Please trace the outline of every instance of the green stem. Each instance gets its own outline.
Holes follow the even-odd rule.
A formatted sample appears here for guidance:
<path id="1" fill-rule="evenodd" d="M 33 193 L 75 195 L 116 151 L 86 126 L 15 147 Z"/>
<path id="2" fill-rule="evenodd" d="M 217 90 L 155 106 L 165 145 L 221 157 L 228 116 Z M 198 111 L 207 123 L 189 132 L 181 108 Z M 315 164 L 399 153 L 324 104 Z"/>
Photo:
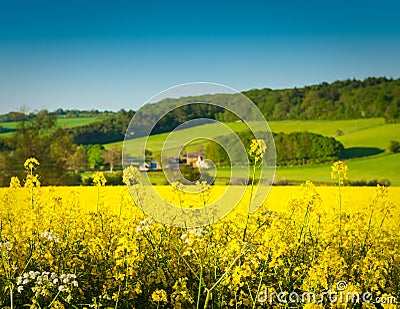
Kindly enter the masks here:
<path id="1" fill-rule="evenodd" d="M 369 223 L 368 221 L 368 226 L 364 241 L 363 249 L 364 255 L 366 255 L 366 250 L 365 252 L 367 245 L 367 243 L 368 239 L 371 226 L 372 220 L 374 209 L 372 209 L 370 214 Z"/>
<path id="2" fill-rule="evenodd" d="M 60 292 L 59 290 L 54 298 L 53 298 L 48 307 L 51 308 L 52 305 L 59 295 L 60 293 Z"/>
<path id="3" fill-rule="evenodd" d="M 206 309 L 208 306 L 209 301 L 210 297 L 211 293 L 210 295 L 211 290 L 207 289 L 207 293 L 205 302 L 204 307 L 204 309 Z"/>
<path id="4" fill-rule="evenodd" d="M 79 309 L 79 308 L 72 304 L 68 301 L 61 295 L 60 296 L 63 300 L 64 301 L 70 306 L 75 309 Z"/>
<path id="5" fill-rule="evenodd" d="M 257 288 L 256 299 L 257 300 L 253 301 L 253 304 L 252 309 L 255 309 L 257 304 L 258 299 L 259 301 L 259 296 L 262 284 L 263 276 L 264 278 L 266 264 L 267 262 L 265 261 L 264 263 L 263 270 L 261 274 L 261 275 Z"/>
<path id="6" fill-rule="evenodd" d="M 9 288 L 10 290 L 10 308 L 12 309 L 14 308 L 13 303 L 13 287 L 14 289 L 12 282 Z"/>
<path id="7" fill-rule="evenodd" d="M 118 294 L 117 301 L 116 299 L 115 309 L 119 308 L 118 307 L 119 298 L 121 287 L 119 284 Z"/>
<path id="8" fill-rule="evenodd" d="M 207 292 L 207 295 L 205 305 L 203 309 L 205 309 L 207 308 L 208 300 L 210 296 L 210 292 L 216 287 L 219 285 L 219 284 L 232 268 L 236 263 L 238 259 L 243 255 L 241 254 L 235 257 L 235 258 L 228 268 L 211 288 L 209 289 L 206 288 Z"/>
<path id="9" fill-rule="evenodd" d="M 197 299 L 197 303 L 196 308 L 199 309 L 200 303 L 201 291 L 203 279 L 203 268 L 201 265 L 200 272 L 199 285 Z"/>
<path id="10" fill-rule="evenodd" d="M 200 280 L 200 278 L 195 271 L 191 266 L 188 261 L 187 261 L 178 247 L 175 243 L 170 236 L 167 236 L 167 237 L 170 241 L 170 242 L 175 248 L 175 249 L 180 257 L 181 257 L 183 261 L 192 273 L 196 278 L 196 279 Z"/>
<path id="11" fill-rule="evenodd" d="M 342 229 L 342 204 L 341 187 L 341 178 L 339 174 L 338 181 L 338 191 L 339 197 L 338 195 L 339 203 L 339 237 L 340 235 L 339 242 L 339 249 L 341 252 L 342 244 L 342 237 L 341 233 Z"/>
<path id="12" fill-rule="evenodd" d="M 243 242 L 247 241 L 246 240 L 246 235 L 249 221 L 250 213 L 250 209 L 253 196 L 254 185 L 254 181 L 256 168 L 256 164 L 254 164 L 253 167 L 253 171 L 251 184 L 250 197 L 247 214 L 246 222 L 243 235 Z"/>

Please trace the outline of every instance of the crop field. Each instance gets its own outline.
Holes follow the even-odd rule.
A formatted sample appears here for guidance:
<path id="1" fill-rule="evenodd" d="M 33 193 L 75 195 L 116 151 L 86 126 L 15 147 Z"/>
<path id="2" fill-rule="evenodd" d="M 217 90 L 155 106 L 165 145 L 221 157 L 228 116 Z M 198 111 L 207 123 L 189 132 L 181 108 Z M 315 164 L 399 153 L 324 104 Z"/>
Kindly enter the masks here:
<path id="1" fill-rule="evenodd" d="M 368 295 L 369 304 L 362 298 L 364 308 L 375 308 L 376 301 L 385 308 L 394 308 L 393 302 L 400 297 L 400 232 L 398 228 L 400 217 L 400 187 L 348 187 L 341 184 L 347 176 L 346 166 L 341 163 L 334 166 L 333 173 L 335 186 L 315 187 L 310 181 L 295 187 L 273 187 L 267 199 L 255 213 L 248 213 L 249 201 L 254 188 L 250 187 L 235 209 L 221 220 L 208 225 L 194 228 L 176 227 L 157 222 L 142 212 L 142 206 L 153 201 L 147 196 L 135 205 L 126 187 L 108 187 L 101 172 L 94 175 L 94 185 L 90 187 L 41 187 L 34 161 L 26 161 L 27 177 L 23 180 L 12 178 L 9 188 L 0 188 L 0 253 L 2 258 L 0 272 L 0 307 L 15 308 L 125 308 L 264 308 L 269 306 L 299 308 L 354 307 L 355 295 Z M 183 207 L 202 208 L 210 201 L 217 199 L 226 186 L 210 186 L 200 194 L 178 193 L 173 186 L 158 186 L 157 190 L 165 199 L 177 202 Z M 139 181 L 132 185 L 139 195 L 143 188 Z M 335 301 L 327 296 L 343 295 Z"/>

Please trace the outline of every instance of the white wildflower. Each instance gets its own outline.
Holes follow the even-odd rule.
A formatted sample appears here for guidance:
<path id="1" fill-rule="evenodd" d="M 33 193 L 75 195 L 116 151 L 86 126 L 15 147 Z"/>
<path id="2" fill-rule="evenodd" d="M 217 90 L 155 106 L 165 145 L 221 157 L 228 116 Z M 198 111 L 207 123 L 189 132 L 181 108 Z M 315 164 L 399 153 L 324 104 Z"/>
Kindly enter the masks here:
<path id="1" fill-rule="evenodd" d="M 205 229 L 201 228 L 192 228 L 194 229 L 190 229 L 187 231 L 191 234 L 195 235 L 197 237 L 202 237 L 208 232 Z"/>
<path id="2" fill-rule="evenodd" d="M 55 241 L 53 242 L 57 243 L 59 242 L 59 238 L 55 235 L 51 233 L 46 231 L 46 232 L 41 233 L 40 236 L 44 238 L 45 238 L 50 241 Z"/>
<path id="3" fill-rule="evenodd" d="M 5 241 L 7 242 L 0 242 L 0 250 L 3 249 L 8 250 L 6 251 L 11 251 L 12 247 L 12 245 L 10 241 Z"/>
<path id="4" fill-rule="evenodd" d="M 66 290 L 66 289 L 64 285 L 60 285 L 58 288 L 59 291 L 62 292 Z"/>
<path id="5" fill-rule="evenodd" d="M 141 220 L 136 228 L 136 233 L 138 233 L 142 231 L 146 231 L 150 230 L 150 227 L 153 222 L 153 220 L 148 218 Z"/>
<path id="6" fill-rule="evenodd" d="M 182 234 L 180 238 L 182 238 L 180 239 L 184 241 L 183 242 L 189 245 L 191 244 L 190 238 L 188 234 Z"/>

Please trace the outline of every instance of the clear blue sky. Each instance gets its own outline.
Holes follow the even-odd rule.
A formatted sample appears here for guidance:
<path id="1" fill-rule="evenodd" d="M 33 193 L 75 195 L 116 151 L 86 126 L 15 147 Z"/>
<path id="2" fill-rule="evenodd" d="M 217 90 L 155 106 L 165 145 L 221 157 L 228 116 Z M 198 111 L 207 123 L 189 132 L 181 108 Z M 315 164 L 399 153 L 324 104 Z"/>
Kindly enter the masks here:
<path id="1" fill-rule="evenodd" d="M 369 76 L 384 76 L 396 78 L 400 77 L 400 3 L 394 0 L 368 1 L 230 1 L 226 2 L 204 1 L 79 1 L 75 0 L 63 1 L 5 1 L 0 1 L 0 114 L 25 106 L 30 111 L 46 108 L 117 110 L 121 108 L 136 109 L 158 92 L 178 84 L 197 81 L 205 81 L 221 83 L 239 90 L 255 88 L 286 88 L 350 78 L 362 79 Z"/>

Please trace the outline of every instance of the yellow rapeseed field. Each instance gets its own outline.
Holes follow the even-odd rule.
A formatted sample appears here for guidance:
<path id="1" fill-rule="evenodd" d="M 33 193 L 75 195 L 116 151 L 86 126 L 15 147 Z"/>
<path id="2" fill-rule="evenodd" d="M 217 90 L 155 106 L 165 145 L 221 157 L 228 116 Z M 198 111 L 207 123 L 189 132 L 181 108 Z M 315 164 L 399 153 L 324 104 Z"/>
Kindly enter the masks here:
<path id="1" fill-rule="evenodd" d="M 7 308 L 152 308 L 264 308 L 268 307 L 307 308 L 376 308 L 378 304 L 384 308 L 396 308 L 395 301 L 400 298 L 400 234 L 398 225 L 400 221 L 400 188 L 368 187 L 349 187 L 344 185 L 347 171 L 343 162 L 332 168 L 334 187 L 316 187 L 309 181 L 298 187 L 273 187 L 265 203 L 253 214 L 248 214 L 249 195 L 226 217 L 212 225 L 189 229 L 172 227 L 155 221 L 142 212 L 139 205 L 135 205 L 126 187 L 108 187 L 101 173 L 95 174 L 93 187 L 40 187 L 40 177 L 36 173 L 37 162 L 28 160 L 25 166 L 28 175 L 25 180 L 11 179 L 10 187 L 0 189 L 0 252 L 1 256 L 0 281 L 0 308 Z M 173 202 L 180 198 L 185 207 L 201 207 L 205 199 L 183 193 L 178 196 L 173 186 L 158 187 L 160 194 Z M 216 199 L 225 187 L 212 186 L 206 191 L 208 200 Z"/>

